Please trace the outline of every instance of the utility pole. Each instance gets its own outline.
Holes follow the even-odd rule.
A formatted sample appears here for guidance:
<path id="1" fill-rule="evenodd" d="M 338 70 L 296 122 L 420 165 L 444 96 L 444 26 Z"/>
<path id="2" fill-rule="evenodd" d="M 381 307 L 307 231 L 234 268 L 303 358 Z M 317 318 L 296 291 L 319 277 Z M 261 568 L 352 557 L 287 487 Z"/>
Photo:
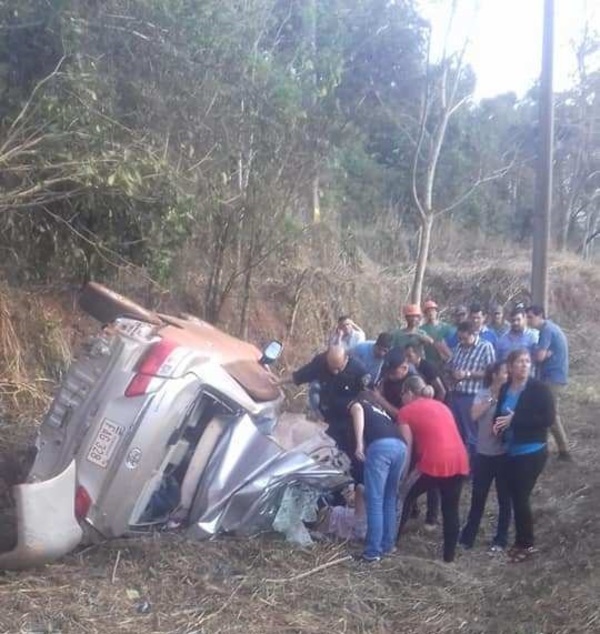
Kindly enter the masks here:
<path id="1" fill-rule="evenodd" d="M 533 302 L 548 309 L 548 253 L 550 238 L 550 223 L 552 199 L 553 153 L 554 125 L 553 80 L 554 26 L 554 0 L 544 0 L 544 19 L 542 61 L 539 98 L 539 133 L 536 184 L 536 193 L 533 228 L 533 244 L 531 286 Z"/>

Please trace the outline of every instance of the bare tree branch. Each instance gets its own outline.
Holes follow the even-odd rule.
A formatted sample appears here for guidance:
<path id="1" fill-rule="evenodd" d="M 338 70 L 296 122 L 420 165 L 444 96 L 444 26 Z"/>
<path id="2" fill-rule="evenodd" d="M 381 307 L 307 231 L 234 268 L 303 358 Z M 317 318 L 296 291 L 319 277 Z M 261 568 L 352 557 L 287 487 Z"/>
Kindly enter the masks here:
<path id="1" fill-rule="evenodd" d="M 466 95 L 455 103 L 448 111 L 448 116 L 450 117 L 466 103 L 471 100 L 472 96 L 473 96 L 471 92 L 470 94 Z"/>
<path id="2" fill-rule="evenodd" d="M 417 182 L 418 178 L 419 161 L 421 149 L 426 132 L 426 127 L 429 114 L 430 101 L 429 97 L 430 73 L 431 33 L 429 29 L 429 36 L 427 46 L 427 56 L 425 80 L 425 87 L 423 99 L 421 107 L 421 118 L 418 138 L 414 154 L 411 177 L 411 188 L 413 199 L 419 214 L 422 222 L 426 220 L 427 216 L 431 209 L 423 204 L 419 195 Z"/>
<path id="3" fill-rule="evenodd" d="M 13 122 L 9 127 L 6 133 L 6 140 L 0 148 L 0 156 L 4 152 L 6 145 L 11 141 L 11 136 L 28 113 L 34 98 L 40 89 L 53 78 L 57 76 L 66 56 L 63 55 L 52 72 L 37 83 L 30 94 L 28 99 Z"/>
<path id="4" fill-rule="evenodd" d="M 448 213 L 461 205 L 483 184 L 496 180 L 505 176 L 515 165 L 514 159 L 510 164 L 492 172 L 487 175 L 479 177 L 463 194 L 459 195 L 457 199 L 449 205 L 441 209 L 435 211 L 435 215 L 437 216 Z"/>

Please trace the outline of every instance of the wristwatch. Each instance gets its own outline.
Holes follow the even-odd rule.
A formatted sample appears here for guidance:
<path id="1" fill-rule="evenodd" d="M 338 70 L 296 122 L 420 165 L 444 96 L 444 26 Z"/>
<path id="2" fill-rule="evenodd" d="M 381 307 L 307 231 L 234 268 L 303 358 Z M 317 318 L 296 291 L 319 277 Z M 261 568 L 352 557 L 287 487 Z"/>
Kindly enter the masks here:
<path id="1" fill-rule="evenodd" d="M 497 403 L 497 399 L 491 396 L 488 399 L 488 403 L 491 405 L 493 405 Z"/>

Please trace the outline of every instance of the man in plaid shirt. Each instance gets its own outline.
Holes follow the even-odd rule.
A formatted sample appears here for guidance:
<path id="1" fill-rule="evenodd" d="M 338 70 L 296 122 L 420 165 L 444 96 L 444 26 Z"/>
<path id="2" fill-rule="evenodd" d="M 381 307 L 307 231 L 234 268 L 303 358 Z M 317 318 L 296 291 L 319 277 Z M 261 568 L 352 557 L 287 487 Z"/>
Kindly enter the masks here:
<path id="1" fill-rule="evenodd" d="M 448 364 L 452 381 L 452 388 L 449 394 L 449 403 L 455 417 L 460 432 L 471 457 L 475 454 L 477 427 L 471 416 L 471 409 L 475 396 L 483 386 L 482 382 L 486 367 L 495 361 L 495 353 L 493 345 L 476 334 L 472 325 L 467 322 L 459 323 L 457 328 L 458 344 L 453 351 L 453 355 Z"/>

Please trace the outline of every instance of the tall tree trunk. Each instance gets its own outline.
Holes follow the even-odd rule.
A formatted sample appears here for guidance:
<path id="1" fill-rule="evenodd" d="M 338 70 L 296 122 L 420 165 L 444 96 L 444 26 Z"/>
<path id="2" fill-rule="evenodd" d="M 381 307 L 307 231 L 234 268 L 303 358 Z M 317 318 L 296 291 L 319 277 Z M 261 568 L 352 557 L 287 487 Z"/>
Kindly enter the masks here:
<path id="1" fill-rule="evenodd" d="M 288 322 L 286 339 L 289 339 L 293 336 L 298 312 L 299 310 L 301 297 L 309 271 L 309 269 L 305 268 L 300 275 L 296 287 L 292 304 L 292 310 Z"/>
<path id="2" fill-rule="evenodd" d="M 246 270 L 244 276 L 242 304 L 240 312 L 240 320 L 239 335 L 241 339 L 248 339 L 248 323 L 252 284 L 254 252 L 256 247 L 257 238 L 256 223 L 256 219 L 252 216 L 246 263 Z"/>
<path id="3" fill-rule="evenodd" d="M 312 151 L 313 155 L 312 159 L 313 176 L 311 180 L 311 188 L 310 197 L 312 217 L 313 224 L 318 224 L 321 220 L 320 195 L 319 162 L 316 133 L 313 124 L 312 129 L 311 138 Z M 310 0 L 309 5 L 309 33 L 313 72 L 311 77 L 312 85 L 311 106 L 316 110 L 318 81 L 317 74 L 317 4 L 316 0 Z"/>
<path id="4" fill-rule="evenodd" d="M 223 278 L 226 252 L 231 245 L 230 238 L 230 232 L 232 225 L 229 219 L 218 219 L 215 221 L 217 226 L 209 233 L 214 243 L 209 277 L 205 293 L 204 318 L 210 323 L 216 324 L 219 320 L 221 307 L 223 302 L 221 298 L 222 292 Z M 219 209 L 219 213 L 223 213 L 223 209 Z"/>
<path id="5" fill-rule="evenodd" d="M 557 161 L 555 169 L 556 173 L 556 180 L 558 184 L 557 189 L 556 214 L 555 212 L 556 222 L 556 247 L 558 251 L 563 252 L 566 250 L 570 213 L 570 203 L 571 197 L 566 195 L 565 190 L 565 181 L 564 166 L 561 161 Z"/>
<path id="6" fill-rule="evenodd" d="M 569 224 L 569 217 L 565 210 L 561 209 L 560 211 L 559 222 L 557 230 L 557 235 L 556 237 L 557 241 L 556 245 L 559 252 L 565 252 L 567 247 Z"/>
<path id="7" fill-rule="evenodd" d="M 316 172 L 312 180 L 311 187 L 312 189 L 311 194 L 312 220 L 313 224 L 318 224 L 321 220 L 320 196 L 319 189 L 320 184 L 319 177 Z M 317 164 L 317 159 L 314 162 L 314 167 L 315 171 L 318 169 Z"/>
<path id="8" fill-rule="evenodd" d="M 598 235 L 597 220 L 599 213 L 597 209 L 589 212 L 586 222 L 585 232 L 581 250 L 582 258 L 586 261 L 590 261 L 593 251 L 593 245 L 594 241 Z"/>
<path id="9" fill-rule="evenodd" d="M 422 219 L 418 248 L 416 267 L 410 296 L 411 302 L 417 304 L 421 304 L 423 282 L 429 255 L 434 217 L 431 213 Z"/>
<path id="10" fill-rule="evenodd" d="M 244 277 L 243 294 L 242 304 L 240 314 L 240 322 L 239 335 L 241 339 L 248 340 L 248 321 L 250 304 L 251 294 L 251 286 L 253 269 L 249 261 Z"/>
<path id="11" fill-rule="evenodd" d="M 216 323 L 218 320 L 218 300 L 221 289 L 223 269 L 224 245 L 219 243 L 215 254 L 214 254 L 205 294 L 204 313 L 204 318 L 210 323 Z"/>

